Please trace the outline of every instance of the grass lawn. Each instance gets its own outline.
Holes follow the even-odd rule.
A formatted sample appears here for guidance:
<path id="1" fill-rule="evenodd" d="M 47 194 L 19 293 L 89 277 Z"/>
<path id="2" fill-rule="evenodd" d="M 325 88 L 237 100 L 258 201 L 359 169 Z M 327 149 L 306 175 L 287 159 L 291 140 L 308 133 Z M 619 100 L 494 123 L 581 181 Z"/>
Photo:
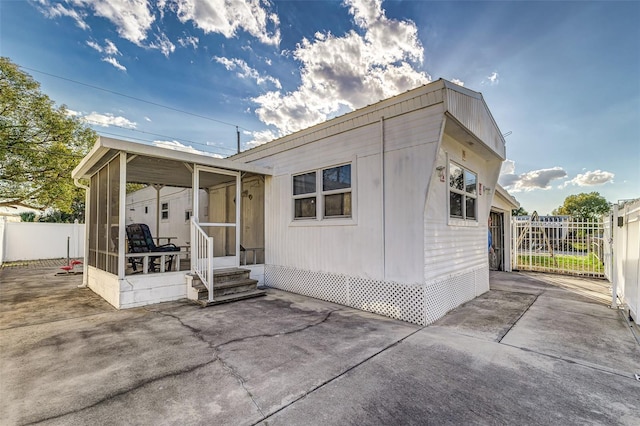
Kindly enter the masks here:
<path id="1" fill-rule="evenodd" d="M 600 260 L 596 257 L 594 253 L 589 253 L 585 255 L 555 255 L 554 257 L 541 255 L 519 255 L 517 261 L 519 266 L 524 269 L 541 270 L 552 270 L 560 272 L 564 271 L 576 273 L 586 272 L 593 273 L 604 273 L 604 266 Z"/>

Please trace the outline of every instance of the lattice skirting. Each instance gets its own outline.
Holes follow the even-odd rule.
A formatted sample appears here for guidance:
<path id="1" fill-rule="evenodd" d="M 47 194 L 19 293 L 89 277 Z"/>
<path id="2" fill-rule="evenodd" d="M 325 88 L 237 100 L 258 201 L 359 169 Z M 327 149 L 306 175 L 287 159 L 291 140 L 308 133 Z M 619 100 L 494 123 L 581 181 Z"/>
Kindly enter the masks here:
<path id="1" fill-rule="evenodd" d="M 265 274 L 264 281 L 266 286 L 304 295 L 348 306 L 405 321 L 422 325 L 430 324 L 457 306 L 489 290 L 489 275 L 488 266 L 466 272 L 424 285 L 413 285 L 355 277 L 344 275 L 309 271 L 274 265 L 265 265 Z"/>

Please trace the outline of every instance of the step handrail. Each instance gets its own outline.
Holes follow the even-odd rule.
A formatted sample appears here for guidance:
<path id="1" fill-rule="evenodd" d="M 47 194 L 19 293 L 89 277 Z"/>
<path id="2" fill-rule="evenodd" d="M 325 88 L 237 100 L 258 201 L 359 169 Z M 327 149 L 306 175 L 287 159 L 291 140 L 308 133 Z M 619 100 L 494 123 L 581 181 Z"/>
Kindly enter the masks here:
<path id="1" fill-rule="evenodd" d="M 213 285 L 214 281 L 213 274 L 213 253 L 214 243 L 213 238 L 208 235 L 198 223 L 194 217 L 191 218 L 192 241 L 193 241 L 191 249 L 192 253 L 191 262 L 191 269 L 200 279 L 208 290 L 208 302 L 214 302 L 213 294 L 214 296 Z"/>

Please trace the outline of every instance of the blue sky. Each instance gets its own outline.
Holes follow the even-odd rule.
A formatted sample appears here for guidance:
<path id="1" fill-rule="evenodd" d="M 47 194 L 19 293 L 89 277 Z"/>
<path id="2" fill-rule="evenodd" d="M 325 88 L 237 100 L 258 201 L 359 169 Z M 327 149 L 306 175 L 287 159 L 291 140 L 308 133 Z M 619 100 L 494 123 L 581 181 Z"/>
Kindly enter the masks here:
<path id="1" fill-rule="evenodd" d="M 223 156 L 231 155 L 236 149 L 236 125 L 245 149 L 442 77 L 481 92 L 507 140 L 507 158 L 500 181 L 529 212 L 549 213 L 572 193 L 598 191 L 611 202 L 640 196 L 640 2 L 525 2 L 393 1 L 357 0 L 333 1 L 201 0 L 1 0 L 0 5 L 0 55 L 8 57 L 41 83 L 43 91 L 104 135 L 180 149 L 204 151 Z"/>

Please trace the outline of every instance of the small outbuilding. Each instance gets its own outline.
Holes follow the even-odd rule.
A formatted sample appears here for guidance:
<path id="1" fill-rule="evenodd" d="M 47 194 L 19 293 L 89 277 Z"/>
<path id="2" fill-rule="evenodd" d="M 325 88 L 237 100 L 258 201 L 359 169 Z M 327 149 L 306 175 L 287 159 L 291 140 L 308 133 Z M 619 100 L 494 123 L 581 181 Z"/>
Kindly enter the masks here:
<path id="1" fill-rule="evenodd" d="M 207 257 L 215 258 L 213 273 L 217 267 L 241 266 L 251 249 L 252 271 L 264 286 L 286 290 L 419 324 L 429 324 L 457 306 L 489 290 L 489 266 L 487 248 L 488 221 L 502 161 L 505 157 L 505 142 L 481 94 L 442 79 L 225 159 L 219 159 L 101 138 L 96 147 L 74 171 L 74 178 L 90 178 L 88 230 L 88 285 L 120 308 L 189 296 L 194 275 L 208 281 L 197 269 Z M 173 275 L 170 292 L 160 299 L 162 283 L 158 273 L 146 274 L 139 292 L 127 295 L 140 279 L 138 275 L 128 273 L 125 237 L 125 184 L 133 182 L 187 188 L 192 192 L 191 240 L 183 258 L 190 257 L 190 267 L 186 271 L 160 272 Z M 198 234 L 211 239 L 212 250 L 195 247 Z M 208 193 L 207 220 L 199 204 L 201 189 Z"/>

